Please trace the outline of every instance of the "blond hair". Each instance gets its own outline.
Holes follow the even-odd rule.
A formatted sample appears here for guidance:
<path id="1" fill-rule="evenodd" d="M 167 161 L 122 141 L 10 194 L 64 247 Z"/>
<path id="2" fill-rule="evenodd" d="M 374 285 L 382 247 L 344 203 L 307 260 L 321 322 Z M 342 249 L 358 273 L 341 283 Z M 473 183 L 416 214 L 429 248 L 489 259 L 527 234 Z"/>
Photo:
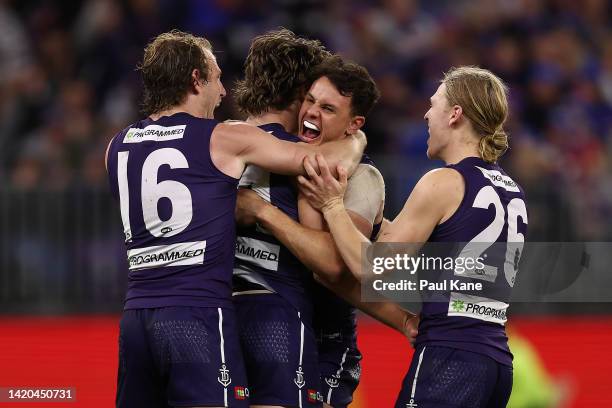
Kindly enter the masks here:
<path id="1" fill-rule="evenodd" d="M 449 106 L 460 105 L 464 114 L 470 121 L 474 129 L 480 138 L 479 143 L 479 152 L 482 159 L 490 163 L 496 162 L 505 152 L 509 147 L 507 135 L 503 128 L 508 115 L 507 87 L 500 78 L 487 70 L 472 66 L 466 66 L 457 68 L 451 68 L 444 76 L 442 82 L 446 87 L 446 96 Z"/>

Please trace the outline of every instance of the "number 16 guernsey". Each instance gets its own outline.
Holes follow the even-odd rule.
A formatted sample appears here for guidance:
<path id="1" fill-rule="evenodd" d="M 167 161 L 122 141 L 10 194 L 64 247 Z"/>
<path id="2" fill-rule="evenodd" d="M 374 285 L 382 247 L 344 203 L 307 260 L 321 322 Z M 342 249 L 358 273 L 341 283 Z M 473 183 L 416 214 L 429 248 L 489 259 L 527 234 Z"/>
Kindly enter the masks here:
<path id="1" fill-rule="evenodd" d="M 213 164 L 210 154 L 210 141 L 212 132 L 218 122 L 214 120 L 196 118 L 186 113 L 179 113 L 156 120 L 145 119 L 120 132 L 110 143 L 107 165 L 112 193 L 119 200 L 127 250 L 129 269 L 125 310 L 174 306 L 217 307 L 231 308 L 231 284 L 235 239 L 234 212 L 238 180 L 223 173 Z"/>

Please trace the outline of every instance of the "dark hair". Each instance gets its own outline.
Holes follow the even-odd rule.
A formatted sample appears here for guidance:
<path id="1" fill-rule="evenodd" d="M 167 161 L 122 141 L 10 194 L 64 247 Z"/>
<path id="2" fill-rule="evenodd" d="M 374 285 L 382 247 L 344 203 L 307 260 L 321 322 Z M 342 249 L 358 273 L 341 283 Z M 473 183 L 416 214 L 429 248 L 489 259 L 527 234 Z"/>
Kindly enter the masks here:
<path id="1" fill-rule="evenodd" d="M 271 108 L 279 110 L 286 109 L 295 100 L 300 98 L 306 85 L 308 71 L 327 57 L 331 55 L 319 41 L 300 38 L 287 28 L 268 32 L 255 38 L 252 43 L 244 67 L 244 79 L 237 82 L 234 89 L 235 99 L 240 110 L 250 115 L 258 115 Z"/>
<path id="2" fill-rule="evenodd" d="M 192 70 L 198 69 L 203 80 L 207 80 L 209 73 L 209 61 L 205 50 L 213 51 L 209 41 L 204 38 L 195 36 L 191 34 L 176 30 L 173 30 L 159 35 L 145 47 L 142 63 L 136 68 L 141 72 L 144 86 L 142 108 L 142 112 L 147 115 L 159 112 L 180 104 L 184 101 L 188 91 L 192 85 Z"/>
<path id="3" fill-rule="evenodd" d="M 367 116 L 380 97 L 380 93 L 376 84 L 370 75 L 366 68 L 353 62 L 345 60 L 338 54 L 328 58 L 312 70 L 309 76 L 310 84 L 322 77 L 327 77 L 334 85 L 342 96 L 351 97 L 351 110 L 353 115 Z"/>

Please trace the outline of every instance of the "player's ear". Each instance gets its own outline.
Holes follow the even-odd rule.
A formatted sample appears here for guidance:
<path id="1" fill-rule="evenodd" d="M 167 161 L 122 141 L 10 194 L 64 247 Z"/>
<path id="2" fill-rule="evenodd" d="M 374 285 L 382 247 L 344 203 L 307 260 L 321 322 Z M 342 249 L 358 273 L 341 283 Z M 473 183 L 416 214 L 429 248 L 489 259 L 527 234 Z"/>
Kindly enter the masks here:
<path id="1" fill-rule="evenodd" d="M 364 125 L 365 121 L 365 117 L 363 116 L 355 116 L 353 117 L 352 117 L 346 132 L 349 135 L 353 135 Z"/>
<path id="2" fill-rule="evenodd" d="M 199 88 L 203 86 L 203 85 L 206 81 L 202 78 L 199 70 L 197 69 L 193 69 L 191 75 L 191 81 L 194 94 L 195 93 L 199 93 Z"/>
<path id="3" fill-rule="evenodd" d="M 455 105 L 451 107 L 449 121 L 449 126 L 453 126 L 455 124 L 459 121 L 463 114 L 462 107 L 459 105 Z"/>

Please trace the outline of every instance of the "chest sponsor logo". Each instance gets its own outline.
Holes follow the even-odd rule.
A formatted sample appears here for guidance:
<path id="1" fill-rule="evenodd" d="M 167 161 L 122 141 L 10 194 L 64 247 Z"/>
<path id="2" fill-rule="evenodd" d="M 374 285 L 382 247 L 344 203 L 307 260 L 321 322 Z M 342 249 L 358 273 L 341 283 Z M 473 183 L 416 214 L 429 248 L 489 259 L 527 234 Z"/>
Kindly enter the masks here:
<path id="1" fill-rule="evenodd" d="M 505 325 L 507 320 L 506 313 L 509 304 L 492 299 L 482 297 L 451 292 L 448 310 L 448 316 L 461 316 Z"/>
<path id="2" fill-rule="evenodd" d="M 206 241 L 198 241 L 194 242 L 188 242 L 159 246 L 152 246 L 148 247 L 131 249 L 127 253 L 129 269 L 136 270 L 160 267 L 194 265 L 203 264 L 206 245 Z"/>
<path id="3" fill-rule="evenodd" d="M 490 180 L 493 185 L 503 188 L 508 191 L 515 192 L 520 192 L 518 185 L 508 176 L 504 175 L 500 172 L 496 170 L 490 170 L 486 169 L 476 166 L 483 174 L 487 178 Z"/>
<path id="4" fill-rule="evenodd" d="M 246 237 L 239 236 L 236 241 L 235 256 L 236 258 L 267 269 L 277 271 L 278 269 L 278 264 L 280 248 L 279 245 L 274 244 L 264 241 Z"/>
<path id="5" fill-rule="evenodd" d="M 183 138 L 186 126 L 187 125 L 182 125 L 169 127 L 165 127 L 157 125 L 149 125 L 143 129 L 135 128 L 130 128 L 124 136 L 123 143 L 139 143 L 145 141 L 163 142 L 164 141 L 179 139 Z"/>

